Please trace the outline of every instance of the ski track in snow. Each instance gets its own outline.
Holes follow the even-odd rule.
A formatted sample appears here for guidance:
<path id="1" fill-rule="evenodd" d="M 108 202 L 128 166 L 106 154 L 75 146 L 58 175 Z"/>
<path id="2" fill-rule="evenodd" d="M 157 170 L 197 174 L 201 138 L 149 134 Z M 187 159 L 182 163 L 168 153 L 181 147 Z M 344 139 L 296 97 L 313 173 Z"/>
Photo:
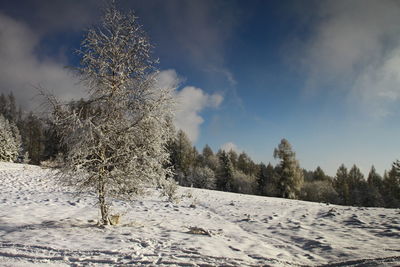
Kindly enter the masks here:
<path id="1" fill-rule="evenodd" d="M 190 188 L 180 188 L 181 201 L 176 204 L 167 203 L 158 197 L 159 193 L 154 190 L 141 199 L 130 203 L 119 201 L 113 203 L 114 211 L 123 214 L 121 225 L 99 228 L 96 223 L 99 216 L 95 196 L 88 194 L 75 196 L 73 188 L 60 188 L 53 179 L 53 171 L 36 166 L 0 162 L 0 266 L 228 266 L 400 266 L 400 209 L 394 209 L 349 207 L 237 194 Z M 212 236 L 187 233 L 191 227 L 199 227 L 207 231 Z"/>

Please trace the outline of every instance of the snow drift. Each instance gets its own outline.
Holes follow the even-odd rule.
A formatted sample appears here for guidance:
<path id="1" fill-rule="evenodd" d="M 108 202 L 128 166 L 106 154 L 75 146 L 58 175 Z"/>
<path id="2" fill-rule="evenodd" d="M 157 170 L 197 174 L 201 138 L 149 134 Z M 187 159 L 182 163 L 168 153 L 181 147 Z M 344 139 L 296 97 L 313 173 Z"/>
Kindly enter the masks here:
<path id="1" fill-rule="evenodd" d="M 114 201 L 115 212 L 123 215 L 119 226 L 101 227 L 95 226 L 99 216 L 95 196 L 89 194 L 76 197 L 72 188 L 61 188 L 55 183 L 52 170 L 23 164 L 0 163 L 0 265 L 5 266 L 108 266 L 128 265 L 173 266 L 317 266 L 321 265 L 336 266 L 395 266 L 400 264 L 400 209 L 347 207 L 274 198 L 262 197 L 188 188 L 179 188 L 180 202 L 175 205 L 160 199 L 158 191 L 152 191 L 143 198 L 131 203 Z"/>

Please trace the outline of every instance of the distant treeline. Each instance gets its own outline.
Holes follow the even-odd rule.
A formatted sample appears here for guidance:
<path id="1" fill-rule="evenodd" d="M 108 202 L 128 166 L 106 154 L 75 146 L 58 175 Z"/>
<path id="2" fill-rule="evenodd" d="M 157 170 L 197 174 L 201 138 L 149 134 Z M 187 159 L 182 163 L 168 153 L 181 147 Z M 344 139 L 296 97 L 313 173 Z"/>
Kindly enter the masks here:
<path id="1" fill-rule="evenodd" d="M 284 138 L 274 151 L 274 156 L 281 161 L 276 165 L 260 163 L 256 163 L 244 152 L 227 151 L 219 150 L 215 154 L 207 144 L 201 152 L 196 149 L 183 131 L 179 130 L 176 134 L 174 139 L 170 141 L 167 148 L 170 153 L 170 165 L 174 170 L 174 176 L 169 178 L 176 180 L 180 185 L 247 194 L 275 197 L 280 197 L 318 202 L 347 205 L 374 207 L 400 208 L 400 161 L 393 162 L 392 167 L 389 171 L 385 171 L 383 177 L 378 174 L 373 165 L 367 177 L 363 175 L 358 167 L 354 164 L 349 170 L 342 164 L 338 169 L 335 177 L 330 177 L 319 167 L 312 171 L 302 169 L 289 142 Z M 61 158 L 65 151 L 56 132 L 54 125 L 50 119 L 38 117 L 31 112 L 23 115 L 21 108 L 17 108 L 14 96 L 11 92 L 9 95 L 0 94 L 0 142 L 4 141 L 0 148 L 0 160 L 17 161 L 38 164 L 44 161 L 53 160 Z M 84 115 L 84 100 L 70 102 L 70 108 L 78 110 Z M 18 148 L 16 152 L 10 153 L 7 148 L 13 141 Z"/>
<path id="2" fill-rule="evenodd" d="M 267 166 L 263 163 L 256 164 L 245 152 L 239 154 L 232 150 L 228 152 L 220 150 L 215 154 L 207 144 L 200 154 L 192 144 L 184 132 L 178 131 L 175 139 L 171 143 L 169 147 L 171 154 L 171 163 L 175 170 L 175 178 L 181 185 L 247 194 L 275 197 L 282 197 L 310 201 L 346 205 L 396 208 L 400 208 L 400 161 L 392 163 L 392 168 L 381 177 L 372 166 L 368 176 L 364 177 L 359 168 L 354 164 L 349 170 L 342 164 L 338 169 L 335 177 L 329 177 L 319 166 L 313 171 L 301 169 L 289 142 L 284 138 L 274 152 L 274 156 L 281 160 L 275 167 L 269 162 Z"/>

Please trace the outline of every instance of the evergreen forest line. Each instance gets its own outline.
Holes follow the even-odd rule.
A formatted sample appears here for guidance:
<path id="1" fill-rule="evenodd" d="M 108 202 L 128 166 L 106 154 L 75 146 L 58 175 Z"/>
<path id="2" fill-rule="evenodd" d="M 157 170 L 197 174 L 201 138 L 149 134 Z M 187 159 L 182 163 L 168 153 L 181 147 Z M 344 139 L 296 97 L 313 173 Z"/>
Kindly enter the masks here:
<path id="1" fill-rule="evenodd" d="M 390 170 L 384 172 L 383 176 L 377 173 L 373 165 L 366 178 L 355 164 L 348 169 L 344 164 L 340 165 L 334 177 L 329 176 L 319 167 L 312 171 L 302 169 L 289 142 L 284 138 L 274 151 L 274 157 L 280 161 L 277 165 L 256 163 L 245 152 L 239 153 L 232 150 L 228 151 L 219 150 L 215 152 L 207 145 L 199 152 L 183 131 L 179 130 L 169 142 L 167 148 L 170 154 L 170 166 L 174 171 L 173 177 L 168 178 L 176 180 L 179 185 L 246 194 L 295 199 L 344 205 L 374 207 L 400 208 L 400 160 L 394 161 Z M 50 119 L 36 115 L 32 112 L 25 114 L 17 105 L 12 91 L 9 95 L 0 94 L 0 161 L 6 161 L 23 162 L 37 165 L 53 163 L 62 159 L 65 150 L 62 146 L 53 123 Z M 80 100 L 69 103 L 70 108 L 78 111 L 85 117 L 85 100 Z"/>

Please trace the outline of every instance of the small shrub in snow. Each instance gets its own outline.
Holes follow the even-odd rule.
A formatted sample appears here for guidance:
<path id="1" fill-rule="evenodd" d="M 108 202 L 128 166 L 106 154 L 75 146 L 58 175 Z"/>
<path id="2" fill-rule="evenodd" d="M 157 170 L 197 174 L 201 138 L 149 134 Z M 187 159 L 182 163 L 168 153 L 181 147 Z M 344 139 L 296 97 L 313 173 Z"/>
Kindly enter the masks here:
<path id="1" fill-rule="evenodd" d="M 167 197 L 167 200 L 170 202 L 175 202 L 175 203 L 179 201 L 179 198 L 177 194 L 178 186 L 178 185 L 176 181 L 172 179 L 167 179 L 169 180 L 164 180 L 161 185 L 162 186 L 161 191 L 161 197 Z"/>
<path id="2" fill-rule="evenodd" d="M 182 197 L 185 197 L 191 199 L 189 198 L 193 198 L 193 195 L 191 191 L 187 191 L 186 194 L 187 195 L 182 195 Z"/>

